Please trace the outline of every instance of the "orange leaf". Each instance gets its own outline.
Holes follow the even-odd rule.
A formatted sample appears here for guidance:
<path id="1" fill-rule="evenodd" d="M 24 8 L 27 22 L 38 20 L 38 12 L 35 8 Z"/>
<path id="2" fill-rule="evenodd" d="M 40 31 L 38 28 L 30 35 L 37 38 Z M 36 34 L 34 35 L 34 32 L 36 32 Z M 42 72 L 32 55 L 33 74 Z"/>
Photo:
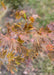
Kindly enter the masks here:
<path id="1" fill-rule="evenodd" d="M 3 1 L 1 3 L 2 7 L 6 10 L 6 7 Z"/>
<path id="2" fill-rule="evenodd" d="M 32 17 L 30 17 L 29 20 L 33 23 L 34 22 L 34 18 Z"/>
<path id="3" fill-rule="evenodd" d="M 46 47 L 48 51 L 54 51 L 54 46 L 52 45 L 47 45 Z"/>

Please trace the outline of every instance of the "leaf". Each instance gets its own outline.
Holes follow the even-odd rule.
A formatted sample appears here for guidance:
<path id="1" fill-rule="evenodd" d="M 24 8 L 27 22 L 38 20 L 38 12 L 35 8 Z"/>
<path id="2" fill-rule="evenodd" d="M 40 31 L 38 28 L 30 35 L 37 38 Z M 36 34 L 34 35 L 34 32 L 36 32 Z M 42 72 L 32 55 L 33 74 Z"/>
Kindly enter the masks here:
<path id="1" fill-rule="evenodd" d="M 6 7 L 3 1 L 1 1 L 2 8 L 3 7 L 6 11 Z"/>
<path id="2" fill-rule="evenodd" d="M 27 23 L 25 24 L 23 29 L 26 30 L 28 26 L 27 27 Z"/>
<path id="3" fill-rule="evenodd" d="M 11 52 L 7 54 L 7 57 L 9 61 L 11 61 L 15 58 L 15 54 L 11 51 Z"/>
<path id="4" fill-rule="evenodd" d="M 27 32 L 27 31 L 32 30 L 33 30 L 33 27 L 31 23 L 29 24 L 26 23 L 23 29 Z"/>
<path id="5" fill-rule="evenodd" d="M 26 20 L 26 14 L 24 12 L 24 17 Z"/>
<path id="6" fill-rule="evenodd" d="M 43 29 L 49 33 L 53 32 L 51 31 L 47 26 Z"/>
<path id="7" fill-rule="evenodd" d="M 16 19 L 20 19 L 21 17 L 19 12 L 17 11 L 16 10 L 15 17 Z"/>
<path id="8" fill-rule="evenodd" d="M 18 65 L 20 65 L 20 63 L 16 61 L 14 62 Z"/>
<path id="9" fill-rule="evenodd" d="M 33 23 L 34 22 L 34 18 L 32 17 L 30 17 L 29 20 Z"/>
<path id="10" fill-rule="evenodd" d="M 20 41 L 18 42 L 22 44 L 23 42 L 24 44 L 24 40 L 21 40 L 21 38 L 19 36 L 17 40 Z"/>
<path id="11" fill-rule="evenodd" d="M 2 50 L 4 51 L 0 52 L 0 58 L 3 58 L 1 59 L 5 58 L 5 56 L 7 52 L 7 50 Z"/>
<path id="12" fill-rule="evenodd" d="M 50 51 L 54 51 L 54 46 L 49 44 L 49 45 L 46 46 L 47 50 Z"/>
<path id="13" fill-rule="evenodd" d="M 4 58 L 7 52 L 7 50 L 3 51 L 2 55 L 3 53 L 3 58 Z"/>
<path id="14" fill-rule="evenodd" d="M 18 57 L 15 57 L 15 63 L 18 65 L 22 64 L 20 63 L 24 61 L 24 60 L 25 59 L 20 56 L 16 56 Z"/>
<path id="15" fill-rule="evenodd" d="M 19 25 L 15 24 L 14 28 L 21 28 L 21 25 Z"/>
<path id="16" fill-rule="evenodd" d="M 27 31 L 28 30 L 33 30 L 33 26 L 30 24 L 29 23 Z"/>
<path id="17" fill-rule="evenodd" d="M 21 25 L 19 24 L 14 23 L 14 27 L 13 25 L 11 29 L 13 29 L 11 30 L 15 32 L 19 30 L 17 29 L 21 29 Z"/>

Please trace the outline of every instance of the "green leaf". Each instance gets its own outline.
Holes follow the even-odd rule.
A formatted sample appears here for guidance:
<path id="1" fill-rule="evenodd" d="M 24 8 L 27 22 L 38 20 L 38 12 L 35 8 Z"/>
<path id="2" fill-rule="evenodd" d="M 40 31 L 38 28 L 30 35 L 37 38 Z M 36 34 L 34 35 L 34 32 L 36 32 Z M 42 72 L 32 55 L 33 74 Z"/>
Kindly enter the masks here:
<path id="1" fill-rule="evenodd" d="M 24 13 L 24 17 L 26 20 L 26 13 Z"/>

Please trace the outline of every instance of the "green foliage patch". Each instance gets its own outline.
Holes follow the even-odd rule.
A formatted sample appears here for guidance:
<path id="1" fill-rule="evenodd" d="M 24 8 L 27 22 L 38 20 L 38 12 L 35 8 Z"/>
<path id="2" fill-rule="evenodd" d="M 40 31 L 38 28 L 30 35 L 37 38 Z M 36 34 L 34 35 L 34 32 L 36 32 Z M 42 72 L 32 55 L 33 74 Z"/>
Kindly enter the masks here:
<path id="1" fill-rule="evenodd" d="M 16 9 L 20 6 L 23 6 L 23 1 L 25 0 L 3 0 L 6 5 L 9 4 L 9 6 L 15 9 Z M 1 3 L 1 0 L 0 1 Z"/>
<path id="2" fill-rule="evenodd" d="M 54 20 L 54 16 L 53 18 L 54 14 L 53 15 L 54 11 L 54 0 L 28 0 L 29 7 L 30 6 L 31 6 L 41 18 L 42 19 L 36 19 L 36 22 L 40 22 L 39 23 L 40 28 L 41 26 L 45 26 L 51 22 L 53 22 Z"/>

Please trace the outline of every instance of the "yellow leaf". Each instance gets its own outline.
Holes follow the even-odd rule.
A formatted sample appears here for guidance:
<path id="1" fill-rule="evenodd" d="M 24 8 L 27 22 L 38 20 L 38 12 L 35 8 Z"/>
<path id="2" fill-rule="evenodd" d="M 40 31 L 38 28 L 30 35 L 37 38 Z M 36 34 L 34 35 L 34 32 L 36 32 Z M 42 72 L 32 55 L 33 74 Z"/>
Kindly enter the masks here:
<path id="1" fill-rule="evenodd" d="M 18 56 L 16 57 L 15 58 L 15 62 L 16 62 L 20 63 L 24 61 L 24 58 L 20 57 L 22 56 Z"/>
<path id="2" fill-rule="evenodd" d="M 18 65 L 20 65 L 20 63 L 16 61 L 14 62 Z"/>
<path id="3" fill-rule="evenodd" d="M 20 13 L 16 11 L 15 16 L 16 19 L 20 19 L 21 18 Z"/>
<path id="4" fill-rule="evenodd" d="M 21 28 L 21 26 L 16 24 L 15 25 L 14 27 L 17 28 Z"/>
<path id="5" fill-rule="evenodd" d="M 1 4 L 4 9 L 6 9 L 6 7 L 3 1 L 1 1 Z"/>
<path id="6" fill-rule="evenodd" d="M 24 40 L 21 40 L 21 38 L 19 36 L 17 40 L 21 43 L 24 43 Z"/>
<path id="7" fill-rule="evenodd" d="M 5 56 L 7 52 L 7 50 L 2 50 L 4 51 L 0 52 L 0 58 L 3 58 L 1 59 L 5 58 Z"/>
<path id="8" fill-rule="evenodd" d="M 7 50 L 3 51 L 2 55 L 3 53 L 3 58 L 4 58 L 7 52 Z"/>
<path id="9" fill-rule="evenodd" d="M 28 30 L 33 30 L 33 27 L 30 23 L 28 26 Z"/>
<path id="10" fill-rule="evenodd" d="M 27 24 L 27 22 L 24 27 L 24 29 L 26 32 L 30 30 L 33 30 L 33 26 L 31 24 Z"/>
<path id="11" fill-rule="evenodd" d="M 15 58 L 15 54 L 12 52 L 11 52 L 7 54 L 7 57 L 9 61 L 13 60 Z"/>

